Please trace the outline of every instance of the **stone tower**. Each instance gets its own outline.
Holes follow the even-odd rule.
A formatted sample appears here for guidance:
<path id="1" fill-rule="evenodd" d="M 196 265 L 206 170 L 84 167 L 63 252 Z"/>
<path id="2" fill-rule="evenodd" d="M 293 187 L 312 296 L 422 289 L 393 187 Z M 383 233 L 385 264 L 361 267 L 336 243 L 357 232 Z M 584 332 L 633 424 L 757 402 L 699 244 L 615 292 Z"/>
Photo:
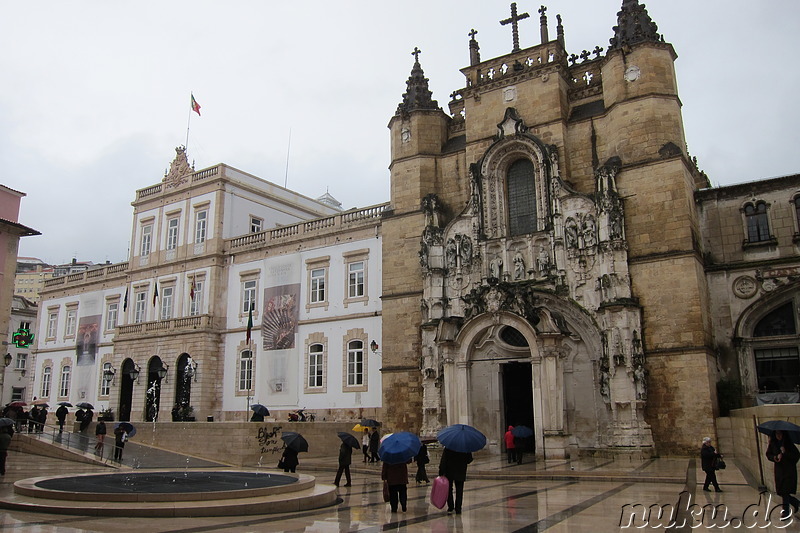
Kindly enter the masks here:
<path id="1" fill-rule="evenodd" d="M 624 0 L 605 56 L 601 47 L 569 55 L 559 15 L 555 40 L 550 40 L 545 6 L 539 12 L 541 44 L 520 48 L 519 23 L 529 16 L 512 6 L 512 17 L 500 22 L 513 28 L 511 53 L 481 62 L 475 30 L 469 33 L 470 65 L 462 69 L 466 86 L 453 93 L 448 116 L 433 101 L 415 49 L 415 60 L 403 99 L 389 125 L 391 133 L 391 213 L 384 218 L 383 287 L 383 368 L 385 417 L 394 429 L 409 429 L 430 435 L 446 424 L 467 423 L 485 431 L 493 448 L 506 425 L 527 425 L 534 431 L 528 446 L 539 457 L 561 457 L 590 450 L 676 451 L 694 449 L 698 433 L 713 433 L 714 361 L 710 343 L 706 293 L 692 192 L 708 184 L 687 156 L 673 63 L 677 55 L 659 34 L 645 7 L 634 0 Z"/>

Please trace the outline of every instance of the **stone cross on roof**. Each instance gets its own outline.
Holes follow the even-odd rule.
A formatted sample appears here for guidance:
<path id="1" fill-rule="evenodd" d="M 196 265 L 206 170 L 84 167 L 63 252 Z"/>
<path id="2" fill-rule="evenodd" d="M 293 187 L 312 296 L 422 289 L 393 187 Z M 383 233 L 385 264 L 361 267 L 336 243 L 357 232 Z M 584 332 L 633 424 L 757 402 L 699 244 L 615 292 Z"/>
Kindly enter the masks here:
<path id="1" fill-rule="evenodd" d="M 520 15 L 517 14 L 517 8 L 516 3 L 511 3 L 511 17 L 500 21 L 501 25 L 511 24 L 512 26 L 513 47 L 512 52 L 516 52 L 520 50 L 519 45 L 518 26 L 518 22 L 529 17 L 527 12 Z"/>
<path id="2" fill-rule="evenodd" d="M 419 47 L 415 47 L 415 48 L 411 55 L 412 55 L 415 57 L 415 61 L 418 62 L 418 57 L 421 52 L 422 51 L 417 48 Z"/>

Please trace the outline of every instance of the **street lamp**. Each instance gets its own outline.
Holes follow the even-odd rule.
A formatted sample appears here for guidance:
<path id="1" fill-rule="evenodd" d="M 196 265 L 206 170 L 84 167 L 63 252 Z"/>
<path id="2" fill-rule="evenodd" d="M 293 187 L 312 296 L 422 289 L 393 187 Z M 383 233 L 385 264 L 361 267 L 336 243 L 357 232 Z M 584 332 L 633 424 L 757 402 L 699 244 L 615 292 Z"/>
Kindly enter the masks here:
<path id="1" fill-rule="evenodd" d="M 103 371 L 103 379 L 106 383 L 110 383 L 114 381 L 116 371 L 111 368 L 109 368 Z"/>
<path id="2" fill-rule="evenodd" d="M 133 368 L 128 371 L 127 375 L 132 381 L 136 381 L 138 384 L 138 380 L 140 373 L 140 367 L 134 363 Z"/>
<path id="3" fill-rule="evenodd" d="M 162 366 L 156 371 L 159 379 L 161 380 L 165 380 L 167 376 L 168 372 L 168 366 L 162 363 Z"/>
<path id="4" fill-rule="evenodd" d="M 6 353 L 4 357 L 4 362 L 6 367 L 10 366 L 10 365 L 12 361 L 12 356 L 10 353 Z"/>
<path id="5" fill-rule="evenodd" d="M 372 352 L 373 353 L 381 357 L 382 353 L 383 352 L 378 351 L 379 347 L 378 343 L 373 339 L 369 345 Z"/>

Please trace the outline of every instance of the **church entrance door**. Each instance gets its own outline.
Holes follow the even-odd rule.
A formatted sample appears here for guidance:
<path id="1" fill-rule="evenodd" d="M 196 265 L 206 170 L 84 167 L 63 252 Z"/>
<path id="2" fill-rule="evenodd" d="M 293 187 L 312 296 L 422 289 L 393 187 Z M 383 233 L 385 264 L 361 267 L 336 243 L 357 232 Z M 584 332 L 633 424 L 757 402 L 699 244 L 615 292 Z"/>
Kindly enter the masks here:
<path id="1" fill-rule="evenodd" d="M 532 376 L 531 363 L 522 362 L 510 362 L 501 365 L 502 373 L 503 398 L 505 421 L 504 427 L 524 425 L 533 430 L 534 426 Z M 531 453 L 535 451 L 535 439 L 532 437 L 522 440 L 523 449 L 524 453 Z"/>

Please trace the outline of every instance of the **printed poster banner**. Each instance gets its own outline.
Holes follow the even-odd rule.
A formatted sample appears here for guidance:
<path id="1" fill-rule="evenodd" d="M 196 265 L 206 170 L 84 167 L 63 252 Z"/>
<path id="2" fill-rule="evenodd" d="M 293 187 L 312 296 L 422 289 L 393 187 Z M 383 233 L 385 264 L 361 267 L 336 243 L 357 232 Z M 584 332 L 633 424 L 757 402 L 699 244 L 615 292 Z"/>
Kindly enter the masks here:
<path id="1" fill-rule="evenodd" d="M 76 338 L 76 344 L 77 366 L 83 366 L 94 365 L 97 352 L 100 328 L 101 315 L 93 315 L 80 318 Z"/>
<path id="2" fill-rule="evenodd" d="M 264 292 L 264 308 L 261 329 L 264 350 L 269 351 L 291 349 L 295 348 L 299 315 L 298 303 L 300 295 L 300 283 L 266 288 Z"/>

